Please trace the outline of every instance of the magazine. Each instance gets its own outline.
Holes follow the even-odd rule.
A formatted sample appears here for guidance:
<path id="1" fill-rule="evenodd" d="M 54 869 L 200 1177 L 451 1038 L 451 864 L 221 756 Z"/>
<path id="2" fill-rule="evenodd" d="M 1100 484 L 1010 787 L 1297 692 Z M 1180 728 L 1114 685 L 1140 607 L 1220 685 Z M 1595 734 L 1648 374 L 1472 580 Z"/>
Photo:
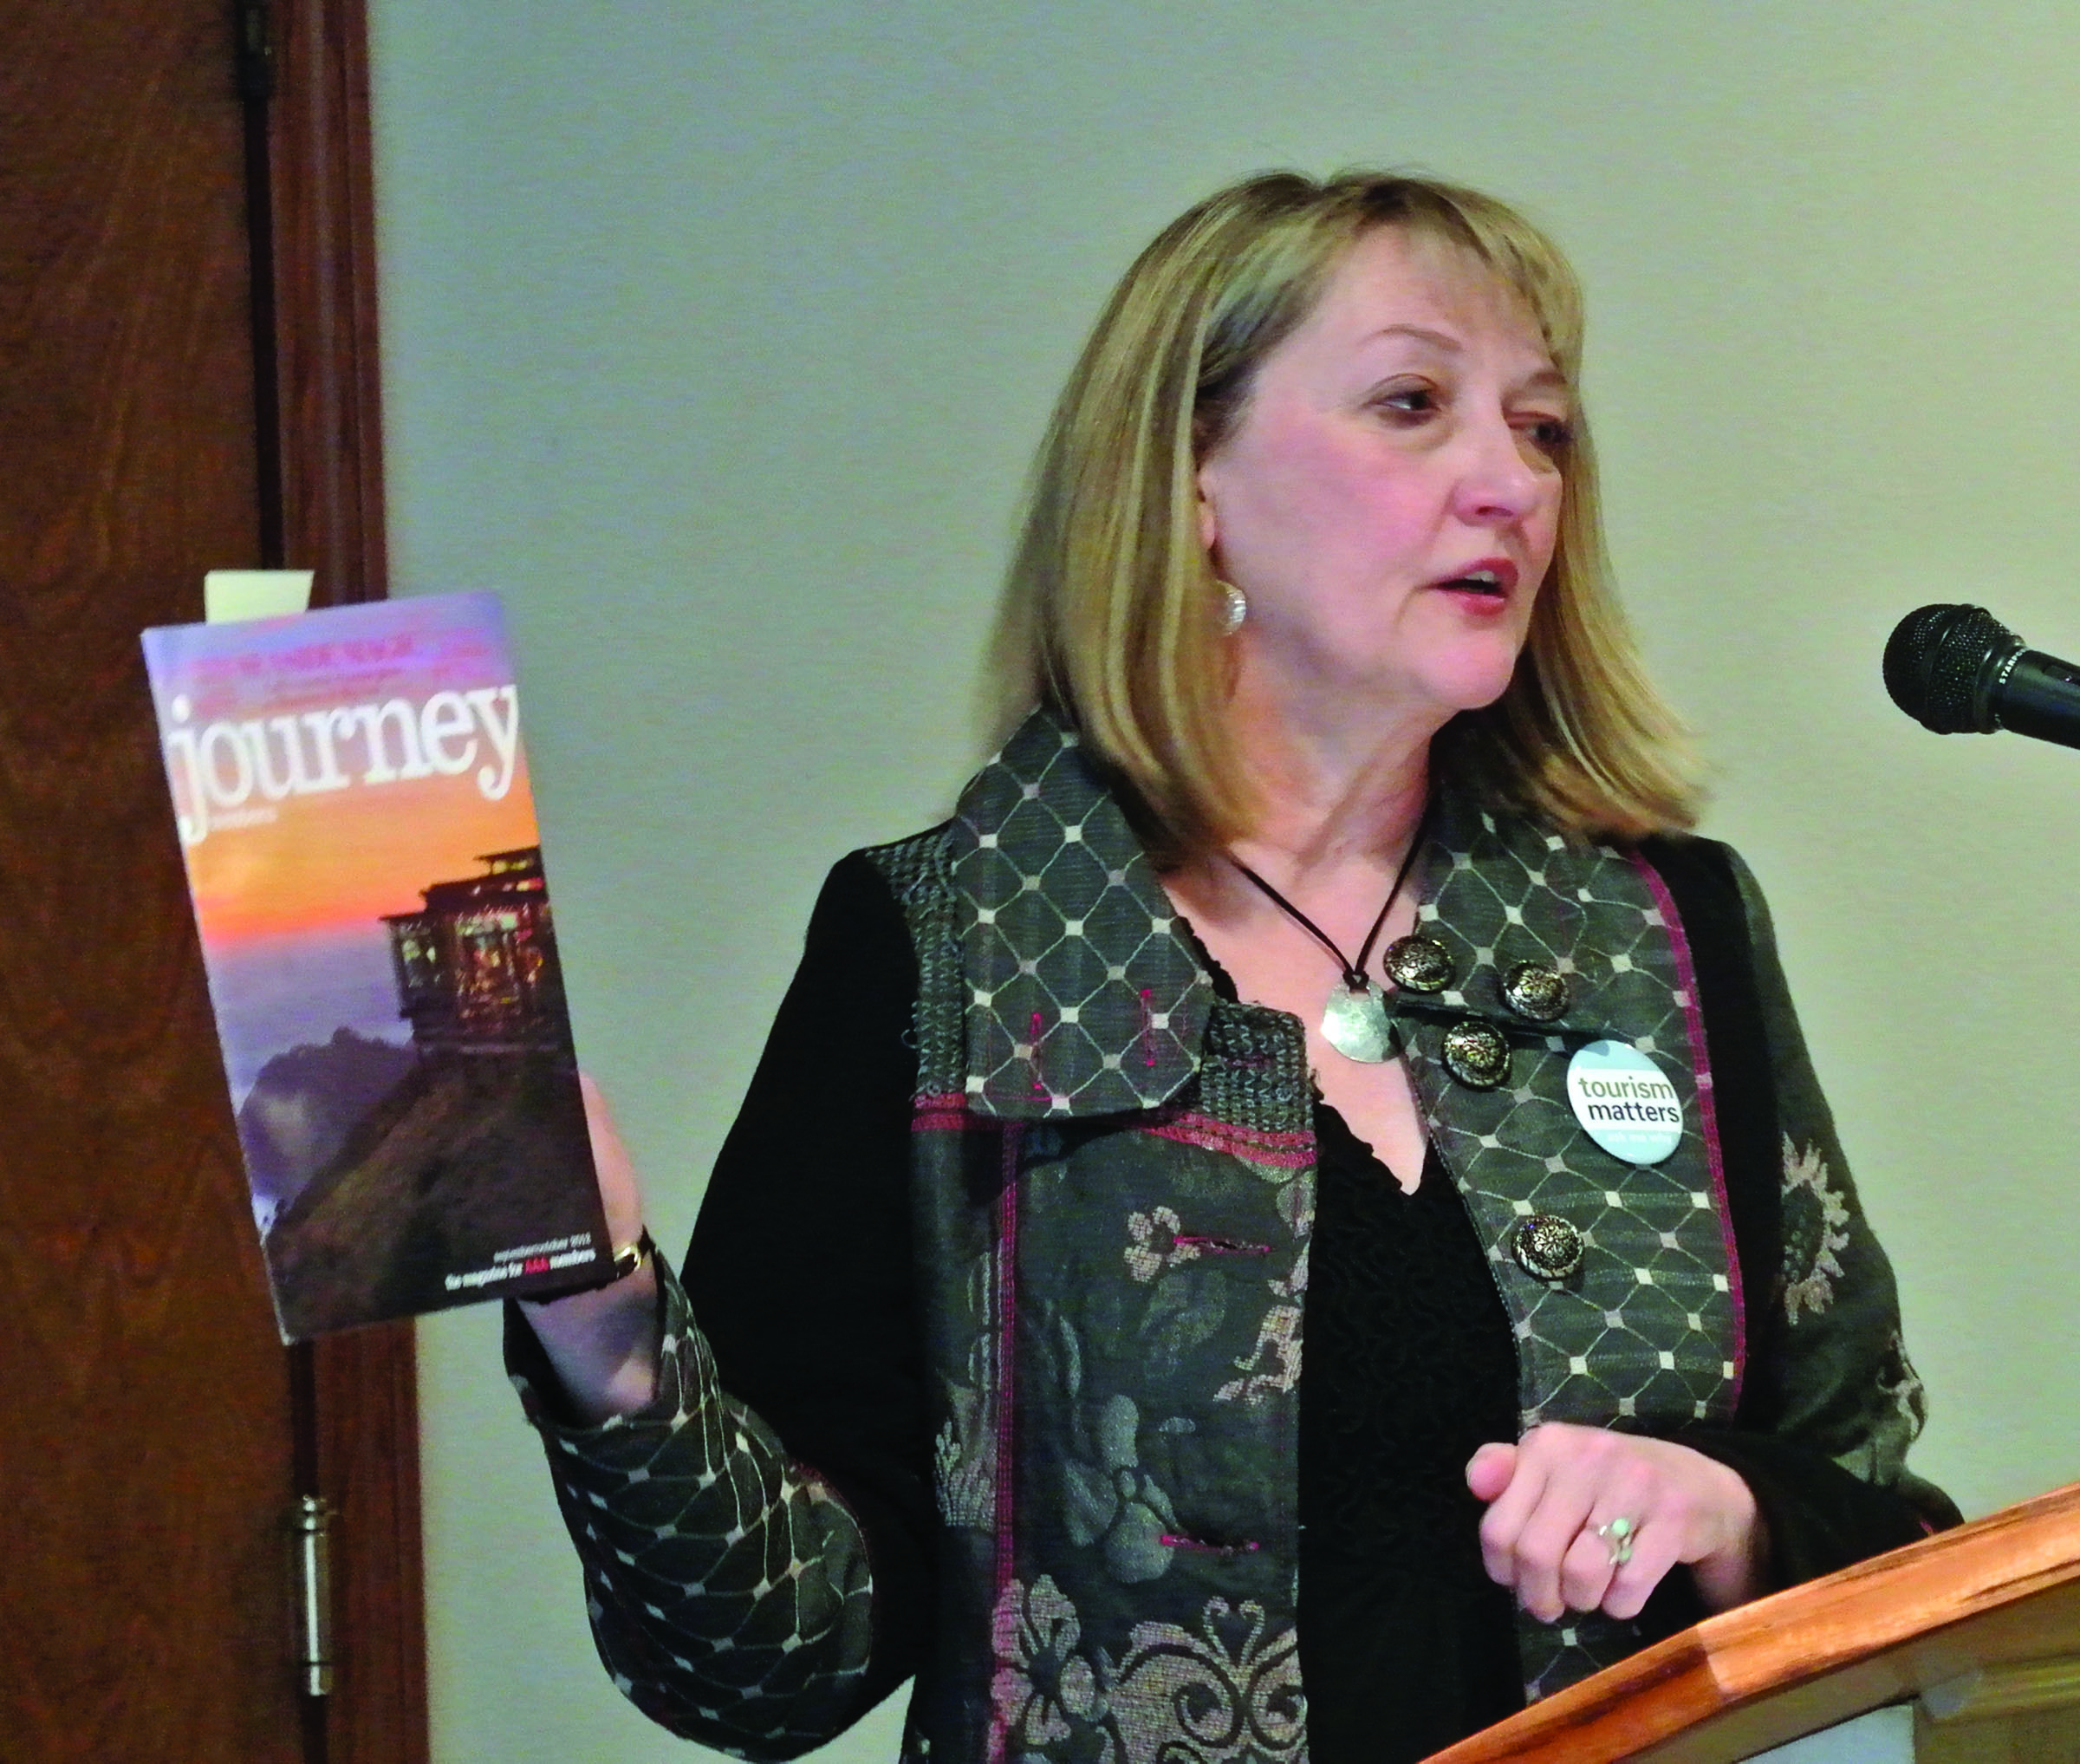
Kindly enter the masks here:
<path id="1" fill-rule="evenodd" d="M 143 636 L 164 758 L 251 1198 L 282 1334 L 287 1341 L 492 1297 L 534 1295 L 596 1283 L 611 1254 L 592 1161 L 520 728 L 519 700 L 495 596 L 461 593 L 349 606 L 283 617 L 153 628 Z"/>

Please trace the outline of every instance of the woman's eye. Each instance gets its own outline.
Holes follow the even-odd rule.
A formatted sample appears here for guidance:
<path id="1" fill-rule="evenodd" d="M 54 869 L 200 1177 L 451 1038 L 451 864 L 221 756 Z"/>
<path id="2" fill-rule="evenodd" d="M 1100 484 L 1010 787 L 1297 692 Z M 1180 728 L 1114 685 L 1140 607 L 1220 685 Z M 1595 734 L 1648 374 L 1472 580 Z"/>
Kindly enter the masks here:
<path id="1" fill-rule="evenodd" d="M 1422 416 L 1433 413 L 1440 408 L 1440 400 L 1434 389 L 1423 387 L 1396 388 L 1381 394 L 1377 401 L 1378 407 L 1396 417 Z"/>
<path id="2" fill-rule="evenodd" d="M 1522 426 L 1533 443 L 1550 454 L 1563 453 L 1573 439 L 1573 427 L 1566 420 L 1555 417 L 1544 417 L 1532 420 Z"/>

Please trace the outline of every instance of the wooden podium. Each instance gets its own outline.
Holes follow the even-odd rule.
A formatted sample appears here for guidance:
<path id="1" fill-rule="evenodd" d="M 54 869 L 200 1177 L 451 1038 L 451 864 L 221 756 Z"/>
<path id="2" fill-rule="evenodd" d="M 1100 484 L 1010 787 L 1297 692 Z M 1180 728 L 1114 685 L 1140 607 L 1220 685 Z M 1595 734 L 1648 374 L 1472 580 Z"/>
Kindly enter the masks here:
<path id="1" fill-rule="evenodd" d="M 1714 1617 L 1441 1752 L 1427 1764 L 1597 1764 L 1635 1757 L 1661 1764 L 1729 1764 L 1885 1705 L 1918 1699 L 1916 1755 L 1925 1764 L 2051 1764 L 2080 1760 L 2080 1483 L 1833 1574 Z"/>

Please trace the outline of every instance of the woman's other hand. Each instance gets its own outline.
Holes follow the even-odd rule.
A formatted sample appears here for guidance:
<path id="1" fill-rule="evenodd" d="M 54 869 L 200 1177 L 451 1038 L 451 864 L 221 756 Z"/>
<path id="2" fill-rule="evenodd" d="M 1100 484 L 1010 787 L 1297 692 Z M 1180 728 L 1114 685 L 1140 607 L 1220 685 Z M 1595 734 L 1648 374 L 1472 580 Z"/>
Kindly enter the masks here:
<path id="1" fill-rule="evenodd" d="M 1466 1467 L 1468 1487 L 1489 1507 L 1479 1527 L 1484 1564 L 1491 1579 L 1512 1589 L 1521 1607 L 1543 1622 L 1557 1621 L 1566 1611 L 1601 1611 L 1619 1620 L 1636 1616 L 1661 1578 L 1680 1563 L 1689 1567 L 1706 1607 L 1723 1611 L 1763 1592 L 1767 1538 L 1753 1497 L 1743 1478 L 1726 1466 L 1679 1444 L 1591 1427 L 1551 1422 L 1532 1429 L 1517 1444 L 1491 1443 L 1481 1446 Z M 1621 1518 L 1628 1523 L 1623 1539 L 1596 1529 Z"/>
<path id="2" fill-rule="evenodd" d="M 660 1346 L 655 1265 L 647 1256 L 635 1272 L 606 1287 L 542 1302 L 522 1301 L 523 1310 L 557 1372 L 571 1414 L 589 1424 L 646 1406 L 655 1393 Z M 643 1229 L 643 1204 L 634 1168 L 601 1094 L 588 1076 L 579 1078 L 611 1244 L 617 1247 L 636 1241 Z"/>

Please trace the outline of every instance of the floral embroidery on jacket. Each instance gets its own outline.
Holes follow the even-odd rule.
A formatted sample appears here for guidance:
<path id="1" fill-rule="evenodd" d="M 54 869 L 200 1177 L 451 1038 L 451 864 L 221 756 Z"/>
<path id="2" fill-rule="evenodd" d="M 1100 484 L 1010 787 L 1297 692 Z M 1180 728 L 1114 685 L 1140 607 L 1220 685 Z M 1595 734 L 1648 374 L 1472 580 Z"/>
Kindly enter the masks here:
<path id="1" fill-rule="evenodd" d="M 1134 1212 L 1128 1216 L 1128 1231 L 1133 1241 L 1123 1253 L 1129 1273 L 1137 1283 L 1147 1284 L 1170 1267 L 1197 1259 L 1200 1252 L 1198 1244 L 1176 1241 L 1183 1226 L 1179 1215 L 1167 1206 L 1159 1206 L 1148 1213 Z"/>
<path id="2" fill-rule="evenodd" d="M 1878 1388 L 1909 1424 L 1912 1436 L 1918 1436 L 1927 1422 L 1927 1408 L 1925 1387 L 1907 1356 L 1901 1334 L 1896 1329 L 1891 1335 L 1878 1374 Z"/>
<path id="3" fill-rule="evenodd" d="M 995 1665 L 991 1689 L 993 1715 L 1011 1764 L 1046 1757 L 1075 1758 L 1083 1764 L 1295 1764 L 1304 1756 L 1305 1699 L 1300 1685 L 1296 1634 L 1290 1629 L 1271 1631 L 1261 1605 L 1209 1599 L 1193 1631 L 1173 1623 L 1144 1622 L 1131 1630 L 1128 1652 L 1116 1668 L 1102 1649 L 1089 1659 L 1081 1651 L 1082 1624 L 1074 1605 L 1044 1573 L 1029 1587 L 1013 1579 L 996 1605 L 992 1625 Z"/>
<path id="4" fill-rule="evenodd" d="M 1214 1401 L 1240 1401 L 1253 1407 L 1272 1394 L 1290 1392 L 1297 1386 L 1300 1373 L 1302 1343 L 1300 1338 L 1301 1309 L 1295 1305 L 1275 1305 L 1266 1311 L 1252 1354 L 1234 1363 L 1246 1376 L 1226 1383 L 1215 1391 Z"/>
<path id="5" fill-rule="evenodd" d="M 1077 1546 L 1100 1546 L 1112 1577 L 1125 1585 L 1160 1578 L 1174 1558 L 1167 1539 L 1179 1529 L 1169 1496 L 1139 1462 L 1140 1410 L 1133 1397 L 1115 1393 L 1089 1418 L 1089 1442 L 1095 1448 L 1095 1462 L 1066 1457 L 1060 1465 L 1069 1535 Z"/>
<path id="6" fill-rule="evenodd" d="M 1788 1135 L 1784 1137 L 1783 1221 L 1784 1304 L 1787 1322 L 1797 1325 L 1803 1309 L 1818 1316 L 1834 1302 L 1834 1282 L 1844 1273 L 1838 1255 L 1849 1243 L 1850 1211 L 1845 1195 L 1830 1185 L 1828 1165 L 1817 1144 L 1810 1143 L 1800 1152 Z"/>
<path id="7" fill-rule="evenodd" d="M 1246 1376 L 1223 1384 L 1215 1392 L 1216 1402 L 1240 1402 L 1253 1408 L 1271 1395 L 1289 1392 L 1297 1388 L 1302 1362 L 1302 1299 L 1306 1292 L 1314 1213 L 1314 1183 L 1311 1173 L 1305 1173 L 1284 1185 L 1279 1196 L 1280 1211 L 1300 1245 L 1290 1275 L 1265 1281 L 1273 1299 L 1260 1324 L 1257 1343 L 1251 1354 L 1233 1363 Z"/>
<path id="8" fill-rule="evenodd" d="M 1109 1702 L 1128 1764 L 1264 1764 L 1304 1756 L 1305 1700 L 1300 1684 L 1296 1636 L 1290 1630 L 1268 1634 L 1265 1611 L 1251 1601 L 1233 1611 L 1225 1598 L 1208 1601 L 1195 1634 L 1173 1624 L 1143 1623 L 1134 1626 Z"/>
<path id="9" fill-rule="evenodd" d="M 988 1530 L 994 1521 L 996 1461 L 994 1429 L 985 1418 L 983 1396 L 971 1386 L 950 1385 L 947 1395 L 952 1414 L 933 1440 L 934 1484 L 939 1510 L 947 1525 Z"/>
<path id="10" fill-rule="evenodd" d="M 966 1273 L 965 1312 L 974 1331 L 966 1344 L 965 1381 L 948 1381 L 946 1393 L 950 1414 L 933 1441 L 934 1485 L 939 1511 L 947 1525 L 988 1531 L 994 1524 L 996 1509 L 998 1404 L 992 1338 L 987 1325 L 997 1306 L 997 1273 L 993 1257 L 986 1253 L 973 1259 Z"/>
<path id="11" fill-rule="evenodd" d="M 1044 1573 L 1030 1589 L 1013 1579 L 997 1605 L 991 1624 L 996 1666 L 990 1688 L 994 1717 L 1006 1738 L 1006 1754 L 1014 1759 L 1038 1754 L 1080 1735 L 1089 1737 L 1082 1750 L 1099 1764 L 1107 1764 L 1117 1755 L 1111 1735 L 1096 1726 L 1107 1716 L 1106 1699 L 1097 1671 L 1077 1652 L 1082 1626 L 1073 1605 Z"/>

